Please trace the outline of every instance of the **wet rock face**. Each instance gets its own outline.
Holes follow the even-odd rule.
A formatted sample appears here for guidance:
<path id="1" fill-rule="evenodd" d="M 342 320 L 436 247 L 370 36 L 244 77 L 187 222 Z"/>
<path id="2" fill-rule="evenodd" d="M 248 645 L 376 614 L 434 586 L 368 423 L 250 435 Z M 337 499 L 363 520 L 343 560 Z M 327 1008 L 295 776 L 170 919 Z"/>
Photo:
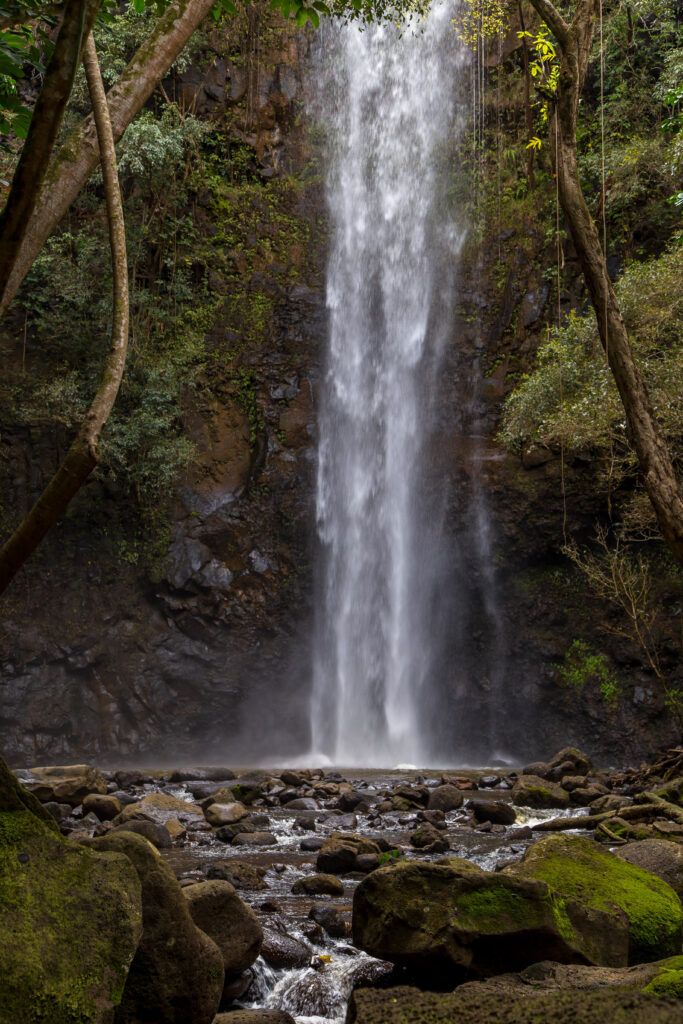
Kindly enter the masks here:
<path id="1" fill-rule="evenodd" d="M 416 861 L 376 870 L 360 884 L 353 898 L 353 942 L 369 953 L 408 968 L 421 979 L 437 982 L 520 969 L 546 955 L 563 962 L 581 962 L 624 966 L 628 955 L 628 928 L 624 913 L 591 910 L 571 899 L 559 904 L 546 884 L 530 878 L 521 879 L 485 872 L 465 862 L 455 860 L 437 864 Z"/>
<path id="2" fill-rule="evenodd" d="M 649 995 L 614 992 L 574 992 L 545 995 L 508 995 L 502 1005 L 499 993 L 464 994 L 423 992 L 416 988 L 401 987 L 381 990 L 361 989 L 353 994 L 347 1019 L 350 1024 L 448 1024 L 457 1019 L 458 1024 L 479 1024 L 486 1019 L 500 1024 L 528 1024 L 532 1021 L 541 1021 L 545 1024 L 563 1024 L 574 1016 L 584 1024 L 641 1024 L 645 1019 L 650 1024 L 677 1024 L 680 1018 L 680 1002 L 673 999 L 654 999 Z"/>
<path id="3" fill-rule="evenodd" d="M 86 840 L 85 845 L 98 851 L 123 853 L 133 865 L 140 882 L 143 915 L 141 939 L 132 962 L 121 1001 L 116 1013 L 115 1024 L 133 1024 L 150 1019 L 162 1019 L 169 1024 L 209 1024 L 217 1010 L 223 986 L 223 959 L 220 948 L 193 921 L 186 901 L 173 873 L 152 845 L 143 838 L 127 831 Z"/>
<path id="4" fill-rule="evenodd" d="M 209 69 L 189 68 L 178 79 L 179 95 L 199 116 L 216 119 L 247 148 L 264 183 L 299 179 L 290 217 L 307 228 L 296 280 L 272 263 L 253 270 L 244 292 L 266 299 L 273 312 L 266 336 L 253 343 L 230 317 L 231 283 L 216 281 L 226 300 L 210 332 L 210 346 L 236 341 L 238 382 L 225 373 L 208 399 L 186 395 L 182 411 L 185 434 L 195 445 L 194 459 L 178 488 L 163 554 L 151 577 L 121 559 L 112 563 L 100 557 L 101 538 L 88 523 L 120 516 L 116 497 L 94 479 L 74 504 L 74 518 L 61 524 L 29 589 L 14 588 L 0 643 L 1 749 L 16 763 L 108 755 L 164 754 L 166 750 L 221 757 L 228 737 L 235 757 L 258 760 L 271 754 L 274 735 L 283 756 L 311 748 L 308 717 L 315 525 L 316 404 L 326 335 L 324 277 L 324 196 L 302 173 L 315 150 L 301 116 L 306 34 L 273 35 L 260 52 L 257 77 L 229 53 L 217 53 Z M 461 299 L 444 363 L 438 435 L 429 454 L 435 472 L 451 481 L 443 560 L 449 568 L 442 587 L 448 637 L 434 674 L 434 686 L 444 688 L 447 713 L 433 725 L 435 740 L 451 762 L 454 749 L 483 762 L 495 746 L 521 758 L 543 756 L 566 740 L 568 720 L 576 740 L 605 758 L 649 749 L 667 740 L 661 705 L 647 677 L 636 679 L 639 701 L 608 723 L 600 698 L 560 692 L 553 668 L 585 623 L 551 581 L 534 592 L 522 578 L 529 565 L 552 574 L 560 557 L 562 510 L 559 458 L 539 450 L 521 460 L 505 454 L 493 440 L 507 387 L 506 374 L 531 360 L 547 302 L 541 240 L 527 258 L 506 232 L 461 264 Z M 25 507 L 54 469 L 59 455 L 56 439 L 12 441 L 13 492 L 16 507 Z M 500 588 L 499 618 L 488 613 L 485 577 L 473 556 L 477 548 L 476 505 L 482 494 L 491 513 L 493 563 Z M 597 513 L 590 465 L 564 466 L 568 515 L 577 526 L 592 529 Z M 503 290 L 494 287 L 502 242 L 507 263 Z M 243 103 L 248 95 L 251 121 L 245 126 Z M 205 210 L 207 231 L 218 227 Z M 496 682 L 495 662 L 506 685 Z M 641 724 L 656 720 L 649 734 Z"/>
<path id="5" fill-rule="evenodd" d="M 37 1011 L 44 1019 L 58 1021 L 77 1020 L 83 1024 L 100 1024 L 111 1021 L 142 932 L 141 887 L 132 865 L 120 852 L 102 855 L 65 842 L 55 831 L 54 823 L 13 781 L 4 763 L 0 758 L 0 1023 L 11 1024 L 34 1019 Z"/>
<path id="6" fill-rule="evenodd" d="M 680 953 L 683 936 L 683 908 L 676 892 L 656 875 L 619 859 L 592 841 L 583 838 L 557 835 L 542 839 L 530 848 L 520 862 L 504 869 L 504 873 L 515 877 L 540 879 L 564 896 L 581 901 L 583 905 L 607 912 L 612 908 L 619 908 L 628 921 L 628 964 L 639 964 Z"/>

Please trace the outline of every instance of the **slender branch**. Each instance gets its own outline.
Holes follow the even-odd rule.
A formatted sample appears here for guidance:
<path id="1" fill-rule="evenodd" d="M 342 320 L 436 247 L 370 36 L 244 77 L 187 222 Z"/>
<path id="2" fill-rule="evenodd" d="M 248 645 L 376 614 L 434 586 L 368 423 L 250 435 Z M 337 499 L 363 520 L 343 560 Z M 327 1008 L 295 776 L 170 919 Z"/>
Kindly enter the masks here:
<path id="1" fill-rule="evenodd" d="M 50 60 L 13 179 L 8 199 L 0 217 L 0 302 L 2 300 L 36 204 L 49 163 L 80 59 L 83 38 L 90 30 L 101 0 L 67 0 L 63 17 L 52 56 Z"/>
<path id="2" fill-rule="evenodd" d="M 5 313 L 42 246 L 66 212 L 98 164 L 100 157 L 94 120 L 91 114 L 72 132 L 51 163 L 17 258 L 0 299 L 0 320 Z M 117 143 L 126 128 L 137 114 L 213 5 L 216 0 L 174 0 L 168 7 L 147 39 L 139 49 L 107 96 L 114 139 Z"/>
<path id="3" fill-rule="evenodd" d="M 0 594 L 4 591 L 24 563 L 59 519 L 98 461 L 98 443 L 118 393 L 125 365 L 128 338 L 129 312 L 127 261 L 124 218 L 117 172 L 114 138 L 92 33 L 88 34 L 83 59 L 101 153 L 113 271 L 113 309 L 111 345 L 103 370 L 98 390 L 75 438 L 62 464 L 33 507 L 0 552 Z"/>
<path id="4" fill-rule="evenodd" d="M 552 31 L 558 43 L 564 48 L 569 41 L 571 32 L 569 24 L 565 20 L 560 13 L 549 0 L 529 0 L 539 15 Z"/>

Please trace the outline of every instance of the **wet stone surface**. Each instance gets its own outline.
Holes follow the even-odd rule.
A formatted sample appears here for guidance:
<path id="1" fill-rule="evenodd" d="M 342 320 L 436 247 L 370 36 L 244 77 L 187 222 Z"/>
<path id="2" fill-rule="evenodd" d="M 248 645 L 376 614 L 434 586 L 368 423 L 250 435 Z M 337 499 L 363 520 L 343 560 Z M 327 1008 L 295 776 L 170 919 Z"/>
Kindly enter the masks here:
<path id="1" fill-rule="evenodd" d="M 53 809 L 65 835 L 104 834 L 115 828 L 133 828 L 153 841 L 183 886 L 215 879 L 231 882 L 241 899 L 255 911 L 267 938 L 262 955 L 247 971 L 226 983 L 224 1009 L 261 1007 L 289 1012 L 300 1024 L 338 1024 L 345 1019 L 348 1000 L 357 985 L 372 983 L 389 974 L 392 965 L 371 958 L 351 945 L 351 915 L 354 889 L 370 870 L 398 860 L 437 860 L 445 856 L 464 857 L 491 871 L 519 858 L 536 835 L 529 827 L 538 821 L 570 812 L 512 806 L 511 792 L 518 773 L 507 771 L 343 771 L 290 769 L 237 772 L 230 769 L 178 768 L 171 770 L 103 772 L 109 793 L 115 793 L 123 810 L 111 820 L 100 820 L 81 806 Z"/>

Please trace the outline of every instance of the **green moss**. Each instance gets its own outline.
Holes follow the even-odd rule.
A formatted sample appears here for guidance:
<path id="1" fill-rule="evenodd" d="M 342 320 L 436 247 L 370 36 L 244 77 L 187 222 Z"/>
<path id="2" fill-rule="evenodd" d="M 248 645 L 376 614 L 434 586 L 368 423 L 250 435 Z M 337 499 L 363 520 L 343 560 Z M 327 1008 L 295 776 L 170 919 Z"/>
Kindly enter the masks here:
<path id="1" fill-rule="evenodd" d="M 131 864 L 122 857 L 103 857 L 68 843 L 52 832 L 29 808 L 0 811 L 0 935 L 13 937 L 11 942 L 0 942 L 0 1024 L 89 1024 L 101 1019 L 101 1008 L 118 1004 L 141 928 L 140 888 Z"/>
<path id="2" fill-rule="evenodd" d="M 531 918 L 536 918 L 536 907 L 522 895 L 511 891 L 509 887 L 494 884 L 491 887 L 464 893 L 457 899 L 457 914 L 460 927 L 466 927 L 461 918 L 469 918 L 476 930 L 486 932 L 488 925 L 496 931 L 500 930 L 502 918 L 508 918 L 522 927 L 532 923 Z"/>
<path id="3" fill-rule="evenodd" d="M 580 903 L 598 910 L 609 911 L 616 907 L 624 911 L 629 921 L 629 961 L 633 963 L 646 962 L 675 954 L 680 951 L 683 934 L 683 907 L 676 893 L 661 879 L 606 852 L 594 842 L 576 837 L 552 836 L 533 845 L 522 862 L 511 869 L 511 873 L 533 877 L 545 882 L 555 891 L 574 898 Z"/>
<path id="4" fill-rule="evenodd" d="M 642 989 L 643 993 L 659 996 L 667 996 L 683 1000 L 683 955 L 669 959 L 661 965 L 661 971 Z"/>

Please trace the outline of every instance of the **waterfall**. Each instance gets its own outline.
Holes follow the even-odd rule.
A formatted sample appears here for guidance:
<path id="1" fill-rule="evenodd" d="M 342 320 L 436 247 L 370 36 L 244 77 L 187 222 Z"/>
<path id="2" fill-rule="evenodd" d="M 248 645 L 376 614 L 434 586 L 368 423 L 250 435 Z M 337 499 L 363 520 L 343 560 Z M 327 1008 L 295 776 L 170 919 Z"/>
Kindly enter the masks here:
<path id="1" fill-rule="evenodd" d="M 436 425 L 439 363 L 452 326 L 453 276 L 465 228 L 446 202 L 457 139 L 463 122 L 455 91 L 468 63 L 451 24 L 452 7 L 446 3 L 435 5 L 425 22 L 402 29 L 389 25 L 335 28 L 319 64 L 316 111 L 330 138 L 327 189 L 331 233 L 327 283 L 329 345 L 320 401 L 317 488 L 317 522 L 321 551 L 311 719 L 314 752 L 342 765 L 427 764 L 433 751 L 428 722 L 439 715 L 433 677 L 440 619 L 441 527 L 445 497 L 441 482 L 429 477 L 429 446 Z"/>

